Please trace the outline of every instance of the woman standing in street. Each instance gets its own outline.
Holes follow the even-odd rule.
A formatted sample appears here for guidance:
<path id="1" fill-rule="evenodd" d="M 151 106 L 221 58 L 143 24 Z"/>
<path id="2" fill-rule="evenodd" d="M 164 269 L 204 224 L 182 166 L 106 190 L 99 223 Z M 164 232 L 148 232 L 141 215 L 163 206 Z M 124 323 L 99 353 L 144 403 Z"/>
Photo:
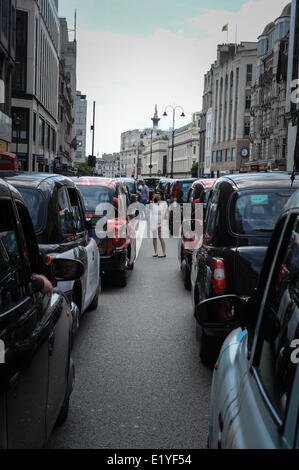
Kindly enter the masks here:
<path id="1" fill-rule="evenodd" d="M 166 217 L 167 211 L 167 206 L 166 202 L 162 200 L 162 195 L 158 190 L 154 194 L 153 199 L 150 205 L 150 225 L 153 237 L 154 254 L 153 257 L 155 258 L 159 257 L 160 258 L 166 258 L 166 246 L 162 231 L 164 221 Z M 160 241 L 162 249 L 162 255 L 158 257 L 158 236 Z"/>

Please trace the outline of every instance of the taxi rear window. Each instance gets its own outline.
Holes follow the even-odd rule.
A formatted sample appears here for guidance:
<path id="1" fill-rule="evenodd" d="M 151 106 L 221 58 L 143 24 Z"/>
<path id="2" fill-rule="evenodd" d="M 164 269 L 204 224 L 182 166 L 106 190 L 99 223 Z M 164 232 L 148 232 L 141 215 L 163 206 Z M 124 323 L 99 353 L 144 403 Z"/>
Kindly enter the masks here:
<path id="1" fill-rule="evenodd" d="M 96 186 L 78 185 L 78 189 L 80 190 L 83 200 L 86 211 L 94 213 L 98 205 L 102 203 L 108 203 L 112 204 L 113 200 L 113 189 L 98 185 Z"/>
<path id="2" fill-rule="evenodd" d="M 265 235 L 269 236 L 273 230 L 284 206 L 288 200 L 291 194 L 291 191 L 277 190 L 270 190 L 250 191 L 238 194 L 233 200 L 230 206 L 230 218 L 232 231 L 237 234 L 249 236 L 252 235 Z"/>

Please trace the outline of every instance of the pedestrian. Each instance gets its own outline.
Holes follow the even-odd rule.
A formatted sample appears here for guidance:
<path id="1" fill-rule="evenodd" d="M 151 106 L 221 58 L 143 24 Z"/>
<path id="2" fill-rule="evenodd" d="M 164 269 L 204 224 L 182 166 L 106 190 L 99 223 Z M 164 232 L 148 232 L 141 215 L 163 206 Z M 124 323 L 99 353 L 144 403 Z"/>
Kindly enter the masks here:
<path id="1" fill-rule="evenodd" d="M 146 211 L 145 207 L 146 205 L 149 201 L 149 189 L 144 180 L 141 183 L 141 184 L 138 189 L 138 193 L 140 197 L 140 202 L 144 207 L 143 213 L 142 216 L 145 220 L 146 216 Z"/>
<path id="2" fill-rule="evenodd" d="M 155 258 L 159 257 L 160 258 L 166 258 L 166 245 L 165 241 L 163 237 L 163 225 L 166 218 L 167 212 L 167 205 L 165 201 L 163 201 L 162 193 L 159 190 L 154 193 L 153 199 L 150 205 L 150 224 L 153 237 L 154 254 L 153 257 Z M 158 254 L 158 236 L 160 241 L 162 249 L 162 254 L 160 257 Z"/>

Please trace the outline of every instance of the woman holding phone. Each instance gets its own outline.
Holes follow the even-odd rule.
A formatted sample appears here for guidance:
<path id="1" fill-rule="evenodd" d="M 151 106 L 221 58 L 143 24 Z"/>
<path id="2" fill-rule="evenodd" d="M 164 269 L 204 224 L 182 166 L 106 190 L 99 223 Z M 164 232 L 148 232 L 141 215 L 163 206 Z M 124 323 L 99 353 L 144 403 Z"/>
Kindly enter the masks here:
<path id="1" fill-rule="evenodd" d="M 162 234 L 163 224 L 166 217 L 167 211 L 167 206 L 166 202 L 162 200 L 162 196 L 161 192 L 157 191 L 154 194 L 153 199 L 150 205 L 150 225 L 153 236 L 154 255 L 152 256 L 155 258 L 159 257 L 160 258 L 166 258 L 166 246 L 165 241 Z M 162 254 L 160 257 L 158 254 L 158 236 L 160 241 L 162 249 Z"/>

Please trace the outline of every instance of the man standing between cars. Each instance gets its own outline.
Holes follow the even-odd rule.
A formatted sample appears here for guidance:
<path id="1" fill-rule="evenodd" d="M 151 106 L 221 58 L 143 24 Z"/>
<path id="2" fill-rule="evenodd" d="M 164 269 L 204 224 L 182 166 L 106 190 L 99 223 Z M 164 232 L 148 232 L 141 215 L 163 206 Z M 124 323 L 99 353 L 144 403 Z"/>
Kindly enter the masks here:
<path id="1" fill-rule="evenodd" d="M 140 203 L 144 206 L 144 210 L 142 216 L 144 218 L 146 218 L 146 212 L 145 207 L 146 205 L 149 201 L 149 189 L 144 180 L 140 183 L 142 184 L 139 186 Z"/>

